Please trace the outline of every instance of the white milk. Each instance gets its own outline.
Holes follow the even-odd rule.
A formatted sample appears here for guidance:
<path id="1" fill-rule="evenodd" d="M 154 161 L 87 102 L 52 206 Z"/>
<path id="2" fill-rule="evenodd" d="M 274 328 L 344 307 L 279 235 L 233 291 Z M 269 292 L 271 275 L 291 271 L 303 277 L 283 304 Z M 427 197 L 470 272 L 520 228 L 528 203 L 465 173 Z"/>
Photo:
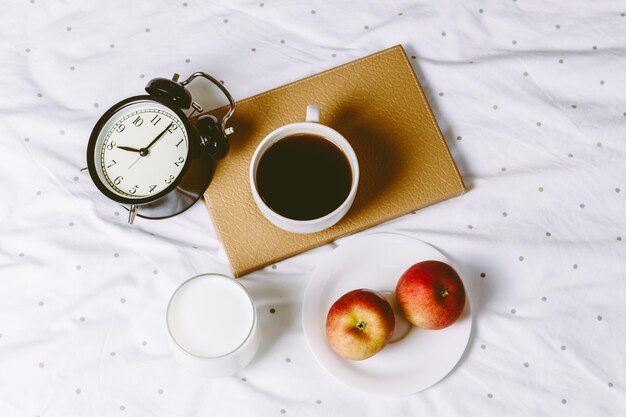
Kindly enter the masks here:
<path id="1" fill-rule="evenodd" d="M 238 348 L 246 339 L 250 333 L 254 322 L 254 307 L 247 293 L 234 279 L 217 275 L 207 275 L 191 279 L 181 286 L 172 297 L 169 308 L 168 325 L 172 336 L 179 346 L 191 354 L 202 357 L 217 357 L 231 352 Z"/>

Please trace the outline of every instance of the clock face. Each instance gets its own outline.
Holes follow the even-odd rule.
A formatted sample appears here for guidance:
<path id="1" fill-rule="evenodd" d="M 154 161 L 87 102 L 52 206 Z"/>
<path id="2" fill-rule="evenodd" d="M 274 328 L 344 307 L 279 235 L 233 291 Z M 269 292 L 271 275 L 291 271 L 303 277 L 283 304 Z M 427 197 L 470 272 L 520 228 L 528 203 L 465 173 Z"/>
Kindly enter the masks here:
<path id="1" fill-rule="evenodd" d="M 93 153 L 93 163 L 98 177 L 103 186 L 111 193 L 126 200 L 141 200 L 145 202 L 157 197 L 175 184 L 185 167 L 189 153 L 189 144 L 188 133 L 182 120 L 172 109 L 156 101 L 145 99 L 129 103 L 118 110 L 104 122 L 97 136 Z"/>

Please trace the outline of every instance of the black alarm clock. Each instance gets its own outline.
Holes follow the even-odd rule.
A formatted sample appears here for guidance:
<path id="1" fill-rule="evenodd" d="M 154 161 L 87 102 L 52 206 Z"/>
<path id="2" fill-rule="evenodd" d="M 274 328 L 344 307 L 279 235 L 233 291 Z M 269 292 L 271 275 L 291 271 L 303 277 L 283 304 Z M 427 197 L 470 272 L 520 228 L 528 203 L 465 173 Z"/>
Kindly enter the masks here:
<path id="1" fill-rule="evenodd" d="M 178 82 L 179 75 L 175 74 L 172 80 L 161 78 L 151 80 L 145 88 L 147 95 L 139 95 L 122 100 L 106 111 L 96 124 L 90 136 L 87 151 L 87 168 L 96 187 L 108 198 L 124 205 L 129 211 L 128 223 L 132 224 L 136 216 L 153 219 L 167 218 L 183 212 L 196 202 L 207 188 L 212 178 L 216 161 L 227 155 L 229 148 L 228 135 L 233 134 L 233 129 L 225 126 L 235 109 L 235 102 L 224 86 L 211 75 L 197 71 L 184 81 Z M 195 77 L 203 77 L 217 86 L 228 99 L 230 108 L 220 121 L 212 115 L 202 115 L 192 119 L 194 113 L 203 111 L 186 87 Z M 184 112 L 191 109 L 190 115 Z"/>

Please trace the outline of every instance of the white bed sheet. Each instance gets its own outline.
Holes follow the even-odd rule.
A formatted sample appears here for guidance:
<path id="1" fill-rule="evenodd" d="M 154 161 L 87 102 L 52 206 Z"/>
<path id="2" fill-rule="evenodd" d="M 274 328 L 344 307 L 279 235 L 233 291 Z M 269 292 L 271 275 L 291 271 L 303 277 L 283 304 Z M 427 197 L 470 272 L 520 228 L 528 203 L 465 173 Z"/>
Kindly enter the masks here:
<path id="1" fill-rule="evenodd" d="M 292 2 L 285 0 L 210 2 L 195 0 L 166 2 L 6 0 L 0 27 L 0 185 L 0 416 L 33 416 L 360 415 L 468 415 L 622 415 L 626 410 L 626 307 L 626 128 L 626 5 L 619 1 L 424 1 Z M 223 80 L 237 100 L 400 43 L 406 48 L 470 192 L 368 231 L 402 232 L 431 243 L 464 268 L 464 278 L 474 307 L 475 327 L 465 355 L 453 373 L 426 392 L 399 399 L 378 398 L 360 393 L 335 381 L 316 362 L 307 348 L 300 323 L 300 306 L 307 278 L 332 249 L 330 244 L 251 274 L 241 280 L 257 300 L 263 334 L 261 349 L 252 364 L 236 376 L 220 380 L 199 379 L 179 367 L 168 353 L 164 316 L 167 299 L 181 281 L 202 272 L 229 272 L 205 208 L 199 203 L 182 216 L 166 221 L 142 221 L 129 228 L 123 209 L 100 195 L 86 174 L 81 174 L 90 129 L 104 110 L 123 98 L 140 93 L 150 78 L 204 70 Z"/>

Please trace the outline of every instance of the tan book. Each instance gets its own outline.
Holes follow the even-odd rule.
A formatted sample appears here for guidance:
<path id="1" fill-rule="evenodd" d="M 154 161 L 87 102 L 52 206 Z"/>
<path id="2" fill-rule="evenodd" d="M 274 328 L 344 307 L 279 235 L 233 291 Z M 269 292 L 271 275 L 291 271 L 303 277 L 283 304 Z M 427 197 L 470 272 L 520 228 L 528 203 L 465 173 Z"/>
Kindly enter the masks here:
<path id="1" fill-rule="evenodd" d="M 238 277 L 278 261 L 421 208 L 464 193 L 464 184 L 413 70 L 402 47 L 398 45 L 340 66 L 237 102 L 236 112 L 229 123 L 236 131 L 230 138 L 231 148 L 227 157 L 219 162 L 211 184 L 203 195 L 217 232 L 230 262 L 234 276 Z M 281 230 L 265 219 L 254 203 L 250 188 L 248 172 L 252 155 L 259 142 L 274 129 L 286 124 L 304 121 L 307 104 L 318 104 L 321 108 L 321 122 L 340 132 L 350 142 L 359 160 L 360 180 L 357 196 L 348 214 L 332 228 L 314 234 L 295 234 Z M 213 112 L 219 115 L 224 109 Z"/>

